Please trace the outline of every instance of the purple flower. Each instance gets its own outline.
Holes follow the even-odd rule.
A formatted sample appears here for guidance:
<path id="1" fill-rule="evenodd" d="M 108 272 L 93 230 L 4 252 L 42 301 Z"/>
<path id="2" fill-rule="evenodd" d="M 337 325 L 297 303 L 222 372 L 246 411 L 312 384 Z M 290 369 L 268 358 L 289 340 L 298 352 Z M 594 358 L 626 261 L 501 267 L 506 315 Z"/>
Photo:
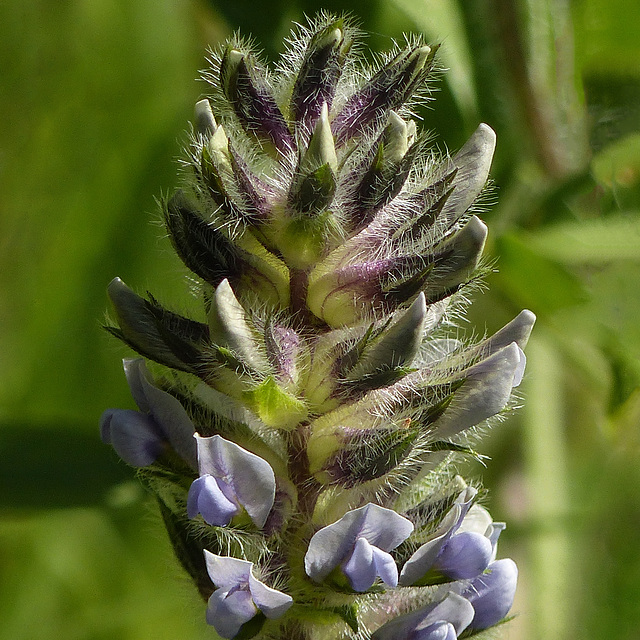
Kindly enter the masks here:
<path id="1" fill-rule="evenodd" d="M 450 591 L 441 601 L 430 604 L 420 609 L 393 619 L 378 629 L 372 636 L 372 640 L 456 640 L 457 636 L 470 624 L 474 614 L 474 609 L 468 600 Z"/>
<path id="2" fill-rule="evenodd" d="M 194 481 L 189 490 L 187 505 L 188 518 L 194 518 L 200 512 L 208 525 L 225 526 L 244 509 L 258 528 L 263 527 L 274 503 L 276 486 L 274 472 L 267 461 L 220 436 L 202 437 L 196 434 L 198 461 L 200 477 Z"/>
<path id="3" fill-rule="evenodd" d="M 430 537 L 409 559 L 404 566 L 400 576 L 399 583 L 404 586 L 441 581 L 442 577 L 452 580 L 470 579 L 481 574 L 495 557 L 495 552 L 498 536 L 504 527 L 502 523 L 493 523 L 487 511 L 481 507 L 470 505 L 477 492 L 472 488 L 467 488 L 458 498 L 456 503 L 444 518 L 440 526 Z"/>
<path id="4" fill-rule="evenodd" d="M 494 625 L 504 618 L 512 607 L 516 591 L 518 571 L 515 562 L 510 559 L 501 559 L 490 564 L 485 572 L 476 577 L 460 594 L 471 602 L 475 611 L 475 615 L 470 625 L 473 629 L 484 629 Z"/>
<path id="5" fill-rule="evenodd" d="M 242 626 L 260 612 L 270 619 L 275 619 L 283 615 L 293 603 L 293 599 L 288 595 L 265 585 L 252 575 L 253 563 L 248 561 L 229 557 L 218 556 L 206 550 L 204 550 L 205 558 L 208 573 L 216 588 L 208 600 L 207 621 L 222 638 L 230 639 L 236 636 Z"/>
<path id="6" fill-rule="evenodd" d="M 371 503 L 346 513 L 341 519 L 317 532 L 311 539 L 305 558 L 305 571 L 315 582 L 320 582 L 339 566 L 355 591 L 362 592 L 367 591 L 379 576 L 388 586 L 397 587 L 398 577 L 397 565 L 388 552 L 395 548 L 409 536 L 413 530 L 413 524 L 406 518 L 389 509 Z"/>
<path id="7" fill-rule="evenodd" d="M 153 463 L 168 445 L 172 447 L 191 467 L 196 468 L 196 447 L 193 438 L 194 426 L 182 405 L 175 397 L 153 385 L 149 380 L 149 375 L 143 359 L 125 359 L 123 363 L 126 377 L 133 397 L 140 411 L 116 409 L 107 409 L 102 415 L 100 421 L 101 438 L 106 444 L 111 444 L 122 459 L 132 466 L 144 467 Z"/>

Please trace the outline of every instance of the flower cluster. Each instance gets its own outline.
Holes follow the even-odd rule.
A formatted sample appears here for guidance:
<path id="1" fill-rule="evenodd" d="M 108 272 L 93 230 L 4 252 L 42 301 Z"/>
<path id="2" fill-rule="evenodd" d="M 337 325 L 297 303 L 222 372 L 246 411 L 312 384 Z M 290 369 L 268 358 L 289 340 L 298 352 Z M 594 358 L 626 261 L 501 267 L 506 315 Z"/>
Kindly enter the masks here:
<path id="1" fill-rule="evenodd" d="M 207 620 L 222 638 L 454 640 L 500 623 L 513 604 L 518 570 L 512 560 L 496 560 L 498 539 L 503 529 L 478 502 L 478 490 L 451 472 L 460 456 L 474 455 L 475 427 L 504 411 L 525 370 L 524 349 L 535 318 L 525 310 L 501 330 L 476 344 L 448 336 L 447 329 L 466 304 L 468 288 L 479 278 L 487 228 L 473 212 L 487 179 L 496 138 L 484 124 L 454 156 L 436 154 L 411 118 L 411 102 L 427 96 L 436 52 L 417 38 L 382 57 L 375 68 L 365 68 L 356 56 L 358 32 L 346 19 L 323 15 L 294 34 L 276 74 L 264 66 L 250 44 L 236 36 L 211 58 L 211 97 L 198 102 L 186 160 L 188 184 L 163 204 L 167 232 L 179 257 L 199 279 L 203 310 L 197 319 L 165 309 L 154 297 L 141 297 L 117 278 L 108 286 L 117 324 L 107 328 L 154 365 L 152 372 L 143 359 L 124 360 L 126 377 L 139 411 L 108 409 L 101 418 L 101 436 L 155 493 L 176 554 L 208 603 Z"/>

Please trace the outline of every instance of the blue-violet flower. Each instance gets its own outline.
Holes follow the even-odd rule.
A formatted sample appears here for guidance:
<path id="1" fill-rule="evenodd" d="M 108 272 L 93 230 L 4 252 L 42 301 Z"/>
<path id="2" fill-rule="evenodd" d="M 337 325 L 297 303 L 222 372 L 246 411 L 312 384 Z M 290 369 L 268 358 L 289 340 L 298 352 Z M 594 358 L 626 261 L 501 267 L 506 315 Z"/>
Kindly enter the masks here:
<path id="1" fill-rule="evenodd" d="M 410 521 L 392 510 L 370 503 L 362 507 L 348 512 L 336 522 L 321 529 L 311 539 L 305 558 L 305 568 L 307 575 L 317 582 L 324 580 L 335 568 L 340 567 L 355 591 L 362 592 L 367 591 L 379 576 L 385 584 L 391 587 L 398 586 L 398 572 L 396 564 L 389 552 L 400 544 L 412 533 L 414 526 Z"/>
<path id="2" fill-rule="evenodd" d="M 207 571 L 216 588 L 209 599 L 206 618 L 208 622 L 222 638 L 229 639 L 235 637 L 242 626 L 260 612 L 269 619 L 275 619 L 283 615 L 293 603 L 293 599 L 288 595 L 266 585 L 252 575 L 253 563 L 231 557 L 219 556 L 204 550 Z"/>
<path id="3" fill-rule="evenodd" d="M 189 490 L 187 505 L 187 516 L 193 519 L 199 512 L 209 525 L 226 526 L 244 508 L 251 519 L 258 528 L 263 527 L 274 503 L 276 486 L 274 472 L 267 461 L 220 436 L 202 437 L 196 434 L 198 461 L 200 477 L 194 481 Z"/>

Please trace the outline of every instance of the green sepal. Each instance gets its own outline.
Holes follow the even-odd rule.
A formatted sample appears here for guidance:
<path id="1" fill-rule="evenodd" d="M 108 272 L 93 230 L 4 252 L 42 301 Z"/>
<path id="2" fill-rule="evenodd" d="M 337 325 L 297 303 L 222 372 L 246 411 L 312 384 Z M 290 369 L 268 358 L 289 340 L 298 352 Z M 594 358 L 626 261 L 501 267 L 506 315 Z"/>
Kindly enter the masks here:
<path id="1" fill-rule="evenodd" d="M 332 201 L 335 194 L 337 185 L 335 175 L 329 163 L 325 163 L 302 178 L 300 180 L 296 186 L 295 191 L 289 196 L 289 205 L 295 212 L 304 216 L 314 216 L 322 213 L 328 208 Z"/>
<path id="2" fill-rule="evenodd" d="M 316 263 L 324 253 L 329 239 L 335 235 L 335 220 L 332 212 L 327 210 L 315 216 L 303 216 L 286 220 L 276 235 L 278 246 L 286 263 L 292 268 L 304 270 Z"/>
<path id="3" fill-rule="evenodd" d="M 358 632 L 359 626 L 357 615 L 357 608 L 355 604 L 324 608 L 311 605 L 296 603 L 288 612 L 288 617 L 308 623 L 312 623 L 322 625 L 334 625 L 337 621 L 342 621 L 348 625 L 354 632 Z"/>
<path id="4" fill-rule="evenodd" d="M 302 401 L 281 388 L 273 376 L 268 376 L 265 380 L 252 389 L 243 393 L 242 398 L 266 425 L 280 429 L 291 430 L 307 417 L 307 408 Z"/>
<path id="5" fill-rule="evenodd" d="M 443 451 L 461 453 L 472 457 L 477 461 L 484 465 L 484 460 L 488 459 L 488 456 L 483 455 L 471 448 L 466 446 L 447 441 L 436 441 L 428 444 L 428 451 L 433 452 Z"/>
<path id="6" fill-rule="evenodd" d="M 344 442 L 343 448 L 338 449 L 334 454 L 325 464 L 323 470 L 313 475 L 322 484 L 338 484 L 343 486 L 350 487 L 379 478 L 393 470 L 410 452 L 421 431 L 414 425 L 409 424 L 408 428 L 386 428 L 370 430 L 363 430 L 360 434 L 355 434 L 352 442 Z"/>

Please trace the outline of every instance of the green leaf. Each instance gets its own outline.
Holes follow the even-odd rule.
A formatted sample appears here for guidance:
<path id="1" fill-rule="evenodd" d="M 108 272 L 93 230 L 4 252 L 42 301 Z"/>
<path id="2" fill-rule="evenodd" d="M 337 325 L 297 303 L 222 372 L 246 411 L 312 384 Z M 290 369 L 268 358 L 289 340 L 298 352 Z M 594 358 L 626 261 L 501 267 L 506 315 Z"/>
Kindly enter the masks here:
<path id="1" fill-rule="evenodd" d="M 516 235 L 501 236 L 497 243 L 496 253 L 500 256 L 499 271 L 495 278 L 501 287 L 515 302 L 519 306 L 531 309 L 538 315 L 549 314 L 563 308 L 583 303 L 589 298 L 580 280 L 561 264 L 542 255 L 521 237 Z"/>
<path id="2" fill-rule="evenodd" d="M 611 217 L 552 225 L 530 234 L 524 236 L 528 247 L 542 257 L 566 264 L 574 265 L 599 264 L 622 260 L 640 260 L 640 212 L 631 212 Z"/>

